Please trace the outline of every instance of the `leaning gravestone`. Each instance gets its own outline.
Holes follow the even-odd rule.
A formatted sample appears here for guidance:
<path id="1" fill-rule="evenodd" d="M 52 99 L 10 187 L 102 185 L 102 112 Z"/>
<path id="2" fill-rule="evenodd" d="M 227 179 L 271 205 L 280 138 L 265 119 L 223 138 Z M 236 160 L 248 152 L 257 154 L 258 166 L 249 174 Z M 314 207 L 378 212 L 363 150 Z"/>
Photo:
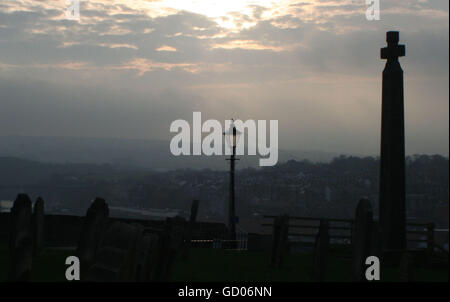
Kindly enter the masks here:
<path id="1" fill-rule="evenodd" d="M 282 259 L 287 249 L 288 240 L 289 220 L 289 215 L 283 215 L 275 218 L 273 226 L 273 242 L 272 247 L 271 266 L 280 269 L 282 266 Z"/>
<path id="2" fill-rule="evenodd" d="M 33 240 L 33 253 L 35 257 L 40 254 L 44 246 L 44 200 L 39 196 L 34 205 L 33 212 L 32 220 Z"/>
<path id="3" fill-rule="evenodd" d="M 365 281 L 365 264 L 366 258 L 370 256 L 371 250 L 372 232 L 373 214 L 371 204 L 369 200 L 365 199 L 361 199 L 357 205 L 353 231 L 354 237 L 353 244 L 352 263 L 352 267 L 353 279 L 356 281 Z"/>
<path id="4" fill-rule="evenodd" d="M 155 280 L 155 269 L 157 265 L 158 257 L 157 251 L 158 247 L 158 243 L 159 237 L 154 234 L 144 234 L 144 235 L 140 241 L 137 247 L 136 254 L 136 277 L 135 281 L 143 282 Z"/>
<path id="5" fill-rule="evenodd" d="M 168 280 L 174 262 L 178 254 L 182 250 L 184 242 L 186 222 L 184 218 L 177 216 L 173 218 L 167 218 L 164 230 L 160 235 L 160 239 L 159 250 L 158 252 L 159 256 L 158 265 L 156 273 L 156 281 L 164 281 Z"/>
<path id="6" fill-rule="evenodd" d="M 147 265 L 145 269 L 146 280 L 151 281 L 158 281 L 162 280 L 161 274 L 165 265 L 164 263 L 168 260 L 167 253 L 168 232 L 165 231 L 165 229 L 148 227 L 144 229 L 144 236 L 151 236 L 151 242 L 152 240 L 151 249 L 148 254 Z"/>
<path id="7" fill-rule="evenodd" d="M 114 222 L 107 230 L 95 256 L 93 263 L 88 269 L 87 273 L 83 279 L 87 281 L 105 282 L 136 281 L 139 272 L 136 265 L 143 262 L 136 259 L 141 254 L 137 252 L 143 233 L 143 227 L 119 222 Z"/>
<path id="8" fill-rule="evenodd" d="M 32 204 L 30 198 L 25 194 L 19 194 L 14 202 L 10 215 L 11 219 L 10 238 L 10 264 L 9 281 L 27 281 L 29 280 L 32 267 L 33 249 L 33 243 L 31 231 L 31 226 Z"/>
<path id="9" fill-rule="evenodd" d="M 313 273 L 314 281 L 323 282 L 325 279 L 327 269 L 329 248 L 329 244 L 330 240 L 329 235 L 329 224 L 327 220 L 320 220 L 320 226 L 319 231 L 316 237 L 315 245 L 314 250 L 314 264 L 313 262 L 314 268 Z"/>
<path id="10" fill-rule="evenodd" d="M 82 229 L 78 247 L 76 252 L 80 260 L 80 265 L 84 270 L 88 269 L 94 260 L 98 247 L 100 244 L 108 223 L 109 209 L 104 199 L 96 198 L 88 210 L 86 215 Z"/>

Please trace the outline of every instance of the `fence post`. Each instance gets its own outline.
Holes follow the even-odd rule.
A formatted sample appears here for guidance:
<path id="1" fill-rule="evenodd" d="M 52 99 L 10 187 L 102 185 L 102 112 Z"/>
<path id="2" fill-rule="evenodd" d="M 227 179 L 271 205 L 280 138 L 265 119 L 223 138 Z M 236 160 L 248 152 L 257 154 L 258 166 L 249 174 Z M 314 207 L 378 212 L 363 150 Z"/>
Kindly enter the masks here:
<path id="1" fill-rule="evenodd" d="M 354 226 L 354 222 L 352 220 L 350 223 L 350 244 L 352 247 L 353 243 L 353 233 L 354 229 L 353 231 Z"/>
<path id="2" fill-rule="evenodd" d="M 273 224 L 272 250 L 271 261 L 271 266 L 279 269 L 282 265 L 282 259 L 286 251 L 288 241 L 289 221 L 289 215 L 283 215 L 275 218 Z"/>
<path id="3" fill-rule="evenodd" d="M 427 247 L 428 253 L 432 253 L 434 249 L 434 232 L 435 224 L 433 223 L 429 223 L 427 226 Z"/>
<path id="4" fill-rule="evenodd" d="M 329 222 L 325 219 L 321 219 L 320 222 L 319 232 L 316 236 L 314 247 L 313 270 L 313 277 L 314 281 L 323 282 L 326 278 L 328 259 L 330 239 L 329 232 Z"/>

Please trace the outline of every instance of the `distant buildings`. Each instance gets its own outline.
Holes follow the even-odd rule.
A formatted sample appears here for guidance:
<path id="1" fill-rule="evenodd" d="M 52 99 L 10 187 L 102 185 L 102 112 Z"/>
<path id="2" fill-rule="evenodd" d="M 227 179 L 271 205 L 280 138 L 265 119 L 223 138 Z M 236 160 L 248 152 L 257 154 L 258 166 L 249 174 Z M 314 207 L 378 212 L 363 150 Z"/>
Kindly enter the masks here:
<path id="1" fill-rule="evenodd" d="M 13 206 L 13 201 L 7 200 L 0 200 L 0 213 L 6 212 L 10 212 L 10 211 Z"/>

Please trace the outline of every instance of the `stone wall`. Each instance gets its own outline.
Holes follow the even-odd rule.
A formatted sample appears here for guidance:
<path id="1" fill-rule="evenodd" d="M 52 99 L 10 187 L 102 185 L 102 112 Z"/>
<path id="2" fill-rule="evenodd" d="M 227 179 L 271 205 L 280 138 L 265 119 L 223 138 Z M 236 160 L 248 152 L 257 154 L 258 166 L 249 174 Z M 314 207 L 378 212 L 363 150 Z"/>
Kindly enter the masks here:
<path id="1" fill-rule="evenodd" d="M 84 218 L 83 217 L 68 215 L 59 215 L 45 214 L 45 231 L 44 238 L 45 246 L 49 247 L 62 246 L 77 246 L 79 240 Z M 192 239 L 214 239 L 228 233 L 225 225 L 221 223 L 216 223 L 196 222 L 193 227 L 193 232 Z M 9 236 L 10 222 L 9 213 L 0 213 L 0 244 L 7 245 L 9 241 Z M 138 223 L 144 227 L 159 228 L 164 226 L 164 220 L 147 220 L 116 218 L 111 218 L 111 222 L 118 221 L 129 223 Z"/>

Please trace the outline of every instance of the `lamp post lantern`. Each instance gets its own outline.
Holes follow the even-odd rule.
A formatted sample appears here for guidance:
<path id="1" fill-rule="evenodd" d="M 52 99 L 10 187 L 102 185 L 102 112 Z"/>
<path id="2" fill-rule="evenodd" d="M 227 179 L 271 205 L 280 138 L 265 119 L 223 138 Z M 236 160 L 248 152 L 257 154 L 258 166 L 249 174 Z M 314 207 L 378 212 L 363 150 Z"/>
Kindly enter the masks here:
<path id="1" fill-rule="evenodd" d="M 234 249 L 236 245 L 236 226 L 237 218 L 235 214 L 235 161 L 240 159 L 236 159 L 236 148 L 240 133 L 234 125 L 234 120 L 232 120 L 229 131 L 224 133 L 225 138 L 227 143 L 231 149 L 231 154 L 230 158 L 225 159 L 230 161 L 230 172 L 229 195 L 229 203 L 228 222 L 230 231 L 230 235 L 231 245 Z"/>

